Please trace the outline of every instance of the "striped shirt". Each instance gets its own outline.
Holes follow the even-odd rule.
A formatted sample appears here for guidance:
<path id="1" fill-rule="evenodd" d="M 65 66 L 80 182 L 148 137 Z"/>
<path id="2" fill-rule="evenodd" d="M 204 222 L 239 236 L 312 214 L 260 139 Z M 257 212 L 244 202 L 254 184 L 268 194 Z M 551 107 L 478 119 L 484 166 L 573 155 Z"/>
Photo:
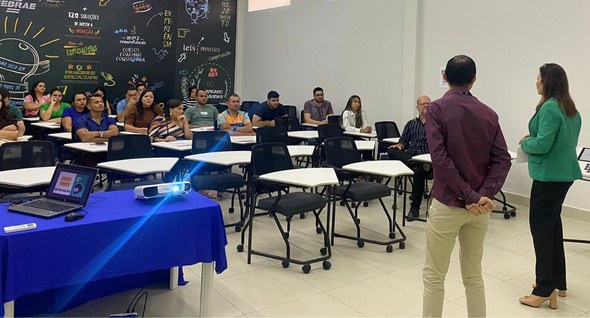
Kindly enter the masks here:
<path id="1" fill-rule="evenodd" d="M 188 98 L 185 98 L 183 101 L 183 103 L 186 109 L 187 108 L 192 107 L 196 107 L 197 103 L 197 100 L 192 100 Z"/>
<path id="2" fill-rule="evenodd" d="M 184 139 L 185 137 L 183 129 L 181 127 L 177 126 L 175 122 L 168 120 L 162 116 L 158 116 L 151 122 L 149 127 L 148 134 L 152 142 L 156 142 L 159 139 L 163 139 L 169 136 L 173 136 L 177 139 Z"/>
<path id="3" fill-rule="evenodd" d="M 400 144 L 403 144 L 404 148 L 410 155 L 414 156 L 429 153 L 428 146 L 426 138 L 425 126 L 419 118 L 420 117 L 416 117 L 408 122 L 405 126 L 401 137 L 399 141 Z"/>

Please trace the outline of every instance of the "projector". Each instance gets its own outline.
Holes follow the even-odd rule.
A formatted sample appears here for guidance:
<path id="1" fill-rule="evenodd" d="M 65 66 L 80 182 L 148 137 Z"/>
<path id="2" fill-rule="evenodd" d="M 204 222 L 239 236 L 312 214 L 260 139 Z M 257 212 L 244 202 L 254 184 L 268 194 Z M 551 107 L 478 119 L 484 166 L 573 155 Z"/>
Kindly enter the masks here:
<path id="1" fill-rule="evenodd" d="M 135 199 L 146 199 L 159 198 L 168 196 L 185 195 L 191 191 L 191 183 L 187 181 L 186 182 L 182 182 L 164 183 L 151 185 L 139 186 L 135 187 L 134 191 Z"/>

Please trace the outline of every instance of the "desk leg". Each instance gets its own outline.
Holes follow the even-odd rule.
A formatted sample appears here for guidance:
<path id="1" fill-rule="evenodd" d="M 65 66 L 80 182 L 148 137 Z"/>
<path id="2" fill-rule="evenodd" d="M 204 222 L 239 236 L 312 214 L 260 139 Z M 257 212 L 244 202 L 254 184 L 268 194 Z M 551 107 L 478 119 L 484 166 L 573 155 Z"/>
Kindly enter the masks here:
<path id="1" fill-rule="evenodd" d="M 4 317 L 6 318 L 10 318 L 15 317 L 14 313 L 14 309 L 15 301 L 12 301 L 4 303 L 4 313 L 5 311 Z"/>
<path id="2" fill-rule="evenodd" d="M 179 267 L 174 267 L 170 269 L 169 288 L 171 290 L 177 289 L 178 285 Z"/>
<path id="3" fill-rule="evenodd" d="M 200 304 L 199 317 L 208 317 L 209 313 L 210 293 L 212 288 L 214 268 L 214 261 L 209 263 L 202 263 L 201 281 L 200 298 Z"/>

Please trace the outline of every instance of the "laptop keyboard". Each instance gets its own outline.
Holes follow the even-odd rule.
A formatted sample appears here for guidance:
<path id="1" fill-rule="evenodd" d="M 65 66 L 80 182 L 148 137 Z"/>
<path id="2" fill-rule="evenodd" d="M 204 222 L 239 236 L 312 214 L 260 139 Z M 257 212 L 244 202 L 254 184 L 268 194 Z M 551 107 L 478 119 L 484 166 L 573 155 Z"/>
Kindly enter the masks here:
<path id="1" fill-rule="evenodd" d="M 58 213 L 72 208 L 72 206 L 64 204 L 49 201 L 43 200 L 36 200 L 23 204 L 25 206 L 37 208 L 55 212 Z"/>

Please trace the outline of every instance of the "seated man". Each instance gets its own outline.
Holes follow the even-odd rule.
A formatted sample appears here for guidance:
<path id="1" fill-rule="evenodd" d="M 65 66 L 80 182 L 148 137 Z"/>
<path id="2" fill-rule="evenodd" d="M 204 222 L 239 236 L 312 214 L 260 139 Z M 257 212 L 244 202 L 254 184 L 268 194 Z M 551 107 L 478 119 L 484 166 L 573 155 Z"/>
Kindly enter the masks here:
<path id="1" fill-rule="evenodd" d="M 252 120 L 254 126 L 259 127 L 263 127 L 268 126 L 275 127 L 275 118 L 278 117 L 286 116 L 287 114 L 286 108 L 279 102 L 279 94 L 275 91 L 270 91 L 267 95 L 267 101 L 263 102 L 257 108 Z"/>
<path id="2" fill-rule="evenodd" d="M 218 125 L 220 130 L 228 131 L 232 134 L 252 134 L 253 132 L 252 124 L 248 116 L 245 112 L 239 110 L 240 106 L 240 98 L 237 94 L 233 94 L 228 97 L 227 105 L 228 109 L 220 114 L 218 116 Z"/>
<path id="3" fill-rule="evenodd" d="M 135 105 L 137 103 L 137 99 L 139 95 L 137 88 L 133 86 L 129 86 L 127 90 L 125 95 L 125 99 L 121 100 L 116 106 L 117 116 L 117 121 L 124 122 L 127 115 Z"/>
<path id="4" fill-rule="evenodd" d="M 414 156 L 429 153 L 428 147 L 426 139 L 425 126 L 427 108 L 431 101 L 428 96 L 419 96 L 416 107 L 418 111 L 418 116 L 408 122 L 405 126 L 400 139 L 398 143 L 389 147 L 387 151 L 388 155 L 391 160 L 399 160 L 403 162 L 414 171 L 410 210 L 408 214 L 408 221 L 412 221 L 419 217 L 419 211 L 422 199 L 424 193 L 425 181 L 427 175 L 430 170 L 430 165 L 407 163 Z"/>
<path id="5" fill-rule="evenodd" d="M 328 123 L 327 116 L 334 114 L 334 112 L 331 103 L 328 101 L 324 100 L 324 90 L 320 87 L 316 87 L 313 91 L 314 97 L 313 99 L 305 102 L 304 107 L 304 123 L 319 125 Z"/>
<path id="6" fill-rule="evenodd" d="M 0 128 L 6 132 L 10 132 L 7 134 L 11 136 L 15 134 L 17 138 L 24 135 L 25 131 L 25 127 L 23 119 L 23 114 L 21 110 L 15 106 L 11 105 L 11 101 L 10 94 L 9 90 L 4 87 L 0 87 L 0 95 L 4 106 L 8 108 L 10 113 L 14 116 L 15 124 L 13 125 L 3 125 Z M 18 131 L 18 134 L 12 133 L 10 131 Z M 0 136 L 3 134 L 0 132 Z M 2 139 L 4 137 L 0 137 Z"/>
<path id="7" fill-rule="evenodd" d="M 207 103 L 208 99 L 208 95 L 205 89 L 196 89 L 196 103 L 194 107 L 189 107 L 185 104 L 188 108 L 186 110 L 184 114 L 189 123 L 191 128 L 202 127 L 215 126 L 215 121 L 219 113 L 216 107 Z"/>
<path id="8" fill-rule="evenodd" d="M 80 117 L 74 125 L 76 135 L 82 142 L 106 142 L 110 136 L 118 135 L 119 131 L 114 119 L 110 118 L 104 111 L 104 105 L 102 97 L 98 95 L 93 95 L 88 98 L 87 107 L 89 111 L 84 115 Z"/>

